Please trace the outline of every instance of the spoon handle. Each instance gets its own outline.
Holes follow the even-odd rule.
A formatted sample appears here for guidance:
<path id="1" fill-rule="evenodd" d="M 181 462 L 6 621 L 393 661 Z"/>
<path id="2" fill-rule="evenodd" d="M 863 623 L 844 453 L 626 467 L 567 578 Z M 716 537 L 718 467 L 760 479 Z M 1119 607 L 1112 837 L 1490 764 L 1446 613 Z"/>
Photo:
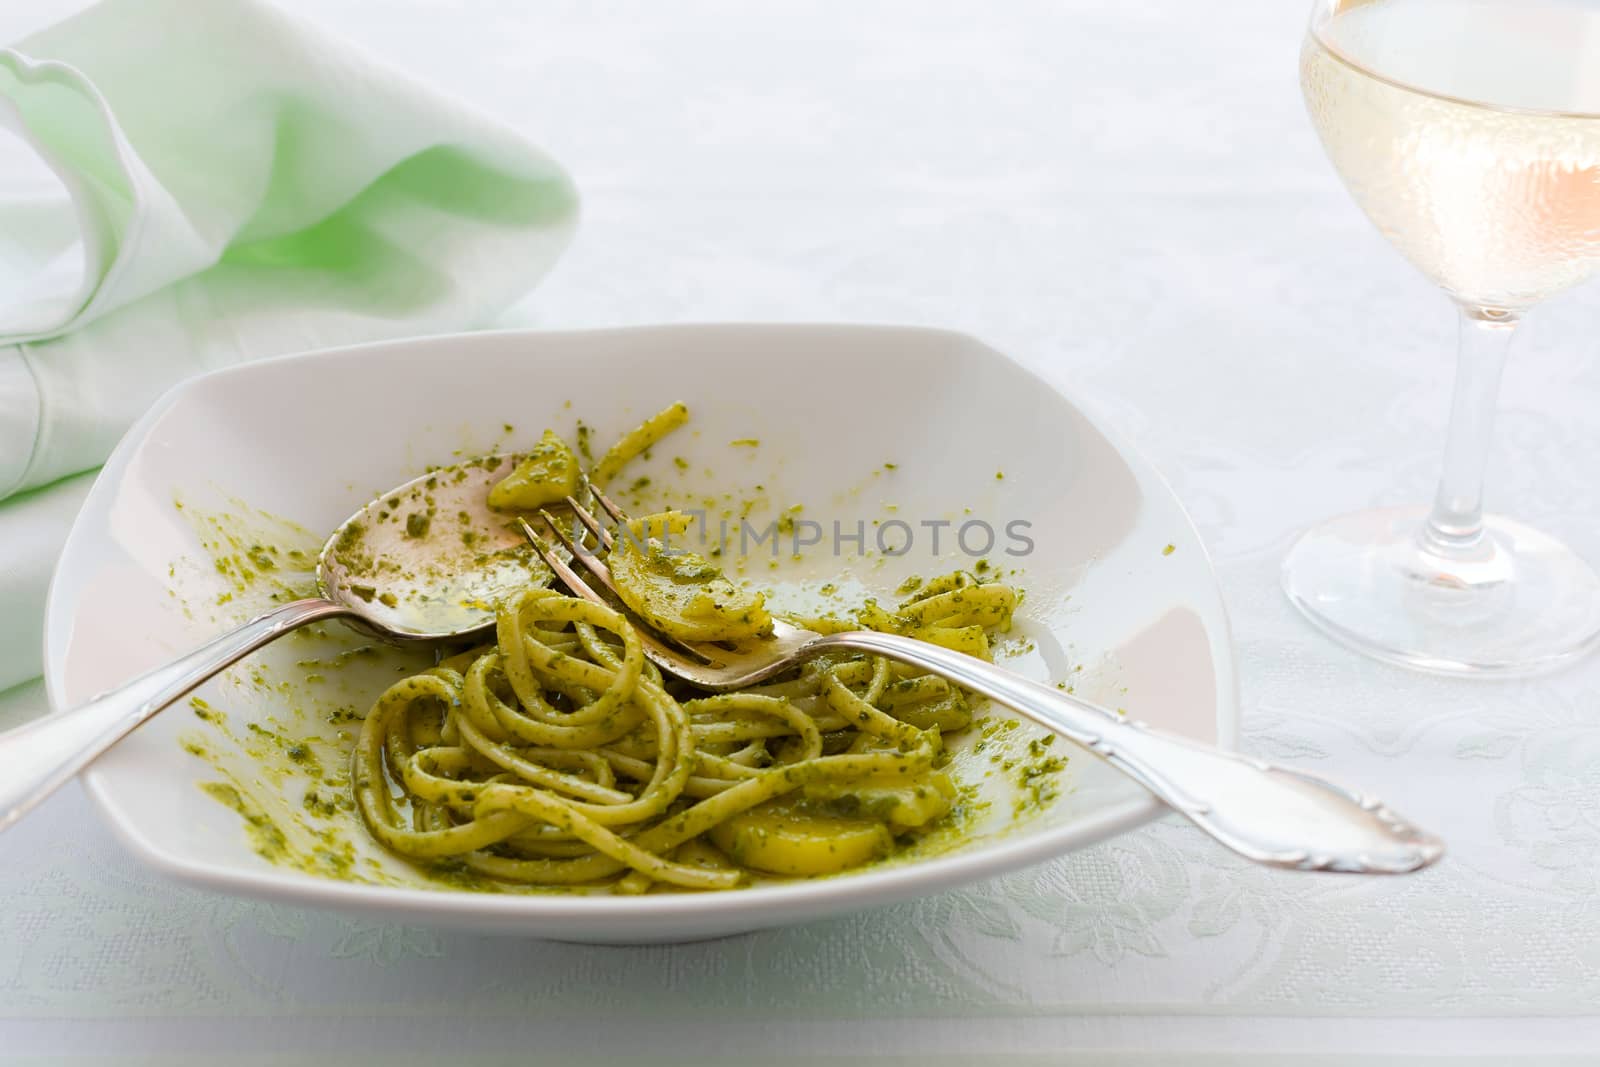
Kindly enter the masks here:
<path id="1" fill-rule="evenodd" d="M 131 730 L 246 655 L 292 630 L 317 621 L 351 614 L 349 610 L 329 600 L 317 598 L 293 602 L 256 617 L 182 657 L 75 707 L 45 716 L 0 735 L 0 831 L 7 829 Z"/>
<path id="2" fill-rule="evenodd" d="M 1426 867 L 1444 853 L 1440 840 L 1413 826 L 1378 800 L 1316 776 L 1155 730 L 1052 687 L 1022 677 L 967 655 L 904 637 L 872 632 L 854 632 L 827 636 L 808 647 L 812 650 L 830 646 L 868 651 L 923 668 L 1005 705 L 1091 751 L 1135 780 L 1227 848 L 1257 863 L 1286 868 L 1374 874 L 1404 873 Z"/>

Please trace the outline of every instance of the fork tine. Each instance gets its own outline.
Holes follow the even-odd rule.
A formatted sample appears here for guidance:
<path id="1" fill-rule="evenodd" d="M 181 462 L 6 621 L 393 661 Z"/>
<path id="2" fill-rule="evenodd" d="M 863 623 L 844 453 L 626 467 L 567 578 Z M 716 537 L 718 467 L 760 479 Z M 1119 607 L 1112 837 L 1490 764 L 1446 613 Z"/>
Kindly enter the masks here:
<path id="1" fill-rule="evenodd" d="M 546 540 L 537 533 L 525 519 L 519 516 L 517 520 L 527 539 L 543 560 L 564 583 L 574 595 L 603 606 L 610 606 L 603 597 L 586 584 L 553 550 Z"/>
<path id="2" fill-rule="evenodd" d="M 624 601 L 624 610 L 646 644 L 671 659 L 686 658 L 694 664 L 702 666 L 714 665 L 717 661 L 693 647 L 652 627 L 627 608 Z M 616 588 L 608 566 L 592 552 L 582 549 L 559 525 L 548 511 L 540 509 L 540 516 L 564 547 L 572 554 L 573 560 L 584 568 L 621 602 L 621 597 Z M 559 560 L 527 522 L 519 517 L 525 536 L 534 542 L 535 548 L 568 587 L 577 595 L 608 607 L 614 607 L 596 592 L 563 561 Z M 660 665 L 672 671 L 675 666 L 671 662 Z M 558 559 L 559 567 L 551 559 Z"/>
<path id="3" fill-rule="evenodd" d="M 597 487 L 590 483 L 589 488 L 591 494 L 605 512 L 618 524 L 625 524 L 630 521 L 626 513 Z"/>
<path id="4" fill-rule="evenodd" d="M 590 531 L 605 550 L 610 551 L 614 548 L 614 541 L 611 534 L 600 521 L 579 503 L 574 497 L 569 495 L 565 498 L 565 502 L 574 513 L 582 524 Z"/>
<path id="5" fill-rule="evenodd" d="M 579 542 L 558 524 L 554 516 L 548 510 L 540 509 L 539 515 L 561 544 L 572 556 L 574 561 L 587 570 L 607 589 L 613 593 L 617 594 L 608 566 L 590 549 Z"/>

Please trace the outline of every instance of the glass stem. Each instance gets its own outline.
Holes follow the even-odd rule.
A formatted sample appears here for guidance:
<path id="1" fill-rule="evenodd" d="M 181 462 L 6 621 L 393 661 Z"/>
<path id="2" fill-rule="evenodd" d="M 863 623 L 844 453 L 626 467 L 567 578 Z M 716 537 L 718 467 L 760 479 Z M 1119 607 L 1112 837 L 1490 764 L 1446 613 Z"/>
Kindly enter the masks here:
<path id="1" fill-rule="evenodd" d="M 1502 374 L 1512 338 L 1521 318 L 1513 311 L 1463 306 L 1460 324 L 1459 358 L 1443 466 L 1434 506 L 1420 534 L 1424 549 L 1435 555 L 1449 559 L 1462 559 L 1478 554 L 1483 536 L 1482 492 Z"/>

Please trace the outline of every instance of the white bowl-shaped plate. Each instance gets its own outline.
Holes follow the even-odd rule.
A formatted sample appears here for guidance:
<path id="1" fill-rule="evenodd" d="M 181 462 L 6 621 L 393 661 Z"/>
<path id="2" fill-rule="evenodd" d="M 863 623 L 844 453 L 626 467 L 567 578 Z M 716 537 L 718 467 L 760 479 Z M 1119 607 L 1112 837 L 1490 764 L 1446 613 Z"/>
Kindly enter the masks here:
<path id="1" fill-rule="evenodd" d="M 724 487 L 767 500 L 770 513 L 803 502 L 807 518 L 851 532 L 862 518 L 872 550 L 879 520 L 902 519 L 916 537 L 908 554 L 859 558 L 849 539 L 773 568 L 765 556 L 746 570 L 754 581 L 821 581 L 841 575 L 891 597 L 902 578 L 974 565 L 952 540 L 961 523 L 981 518 L 1000 535 L 989 557 L 1026 588 L 1013 665 L 1176 732 L 1231 747 L 1236 725 L 1235 683 L 1226 617 L 1205 552 L 1185 514 L 1157 473 L 1043 381 L 973 338 L 945 332 L 887 327 L 723 325 L 585 332 L 476 334 L 372 345 L 269 361 L 200 377 L 171 392 L 125 438 L 99 477 L 63 552 L 48 604 L 46 675 L 52 705 L 65 708 L 191 648 L 244 611 L 227 600 L 224 577 L 205 567 L 193 512 L 247 505 L 326 532 L 376 493 L 458 453 L 495 446 L 511 423 L 513 445 L 550 426 L 569 434 L 581 416 L 601 447 L 640 418 L 679 398 L 691 406 L 692 425 L 641 470 L 667 489 Z M 430 924 L 595 942 L 688 940 L 807 920 L 919 895 L 1025 866 L 1142 824 L 1163 810 L 1145 792 L 1070 745 L 1064 790 L 1042 815 L 1013 824 L 1004 796 L 961 848 L 926 859 L 825 879 L 766 885 L 724 894 L 524 895 L 440 890 L 363 839 L 363 855 L 388 869 L 392 885 L 345 882 L 274 866 L 255 853 L 238 814 L 198 790 L 217 773 L 180 744 L 202 723 L 182 704 L 138 730 L 84 774 L 90 796 L 125 845 L 153 867 L 183 881 L 218 890 Z M 297 710 L 267 685 L 240 683 L 239 669 L 200 691 L 241 726 L 259 719 L 292 720 Z M 1006 523 L 1027 521 L 1032 552 L 1007 557 Z M 935 559 L 923 522 L 950 521 Z M 297 649 L 257 655 L 292 672 Z M 982 527 L 972 528 L 968 544 L 983 549 Z M 687 475 L 669 460 L 689 456 Z"/>

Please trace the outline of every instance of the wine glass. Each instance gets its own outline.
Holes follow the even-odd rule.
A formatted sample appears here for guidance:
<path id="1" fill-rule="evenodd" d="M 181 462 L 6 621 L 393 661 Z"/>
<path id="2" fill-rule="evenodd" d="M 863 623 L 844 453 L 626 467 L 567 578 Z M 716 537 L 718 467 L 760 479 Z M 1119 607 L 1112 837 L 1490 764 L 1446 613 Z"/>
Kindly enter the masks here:
<path id="1" fill-rule="evenodd" d="M 1437 672 L 1505 675 L 1530 673 L 1562 664 L 1600 644 L 1600 580 L 1593 569 L 1559 541 L 1515 521 L 1482 513 L 1482 486 L 1500 379 L 1515 328 L 1532 305 L 1583 280 L 1600 265 L 1600 3 L 1595 0 L 1317 0 L 1300 58 L 1306 106 L 1328 154 L 1355 200 L 1393 245 L 1456 301 L 1460 311 L 1460 354 L 1442 475 L 1433 506 L 1363 511 L 1328 521 L 1303 535 L 1284 562 L 1283 585 L 1290 599 L 1315 625 L 1379 659 Z"/>

